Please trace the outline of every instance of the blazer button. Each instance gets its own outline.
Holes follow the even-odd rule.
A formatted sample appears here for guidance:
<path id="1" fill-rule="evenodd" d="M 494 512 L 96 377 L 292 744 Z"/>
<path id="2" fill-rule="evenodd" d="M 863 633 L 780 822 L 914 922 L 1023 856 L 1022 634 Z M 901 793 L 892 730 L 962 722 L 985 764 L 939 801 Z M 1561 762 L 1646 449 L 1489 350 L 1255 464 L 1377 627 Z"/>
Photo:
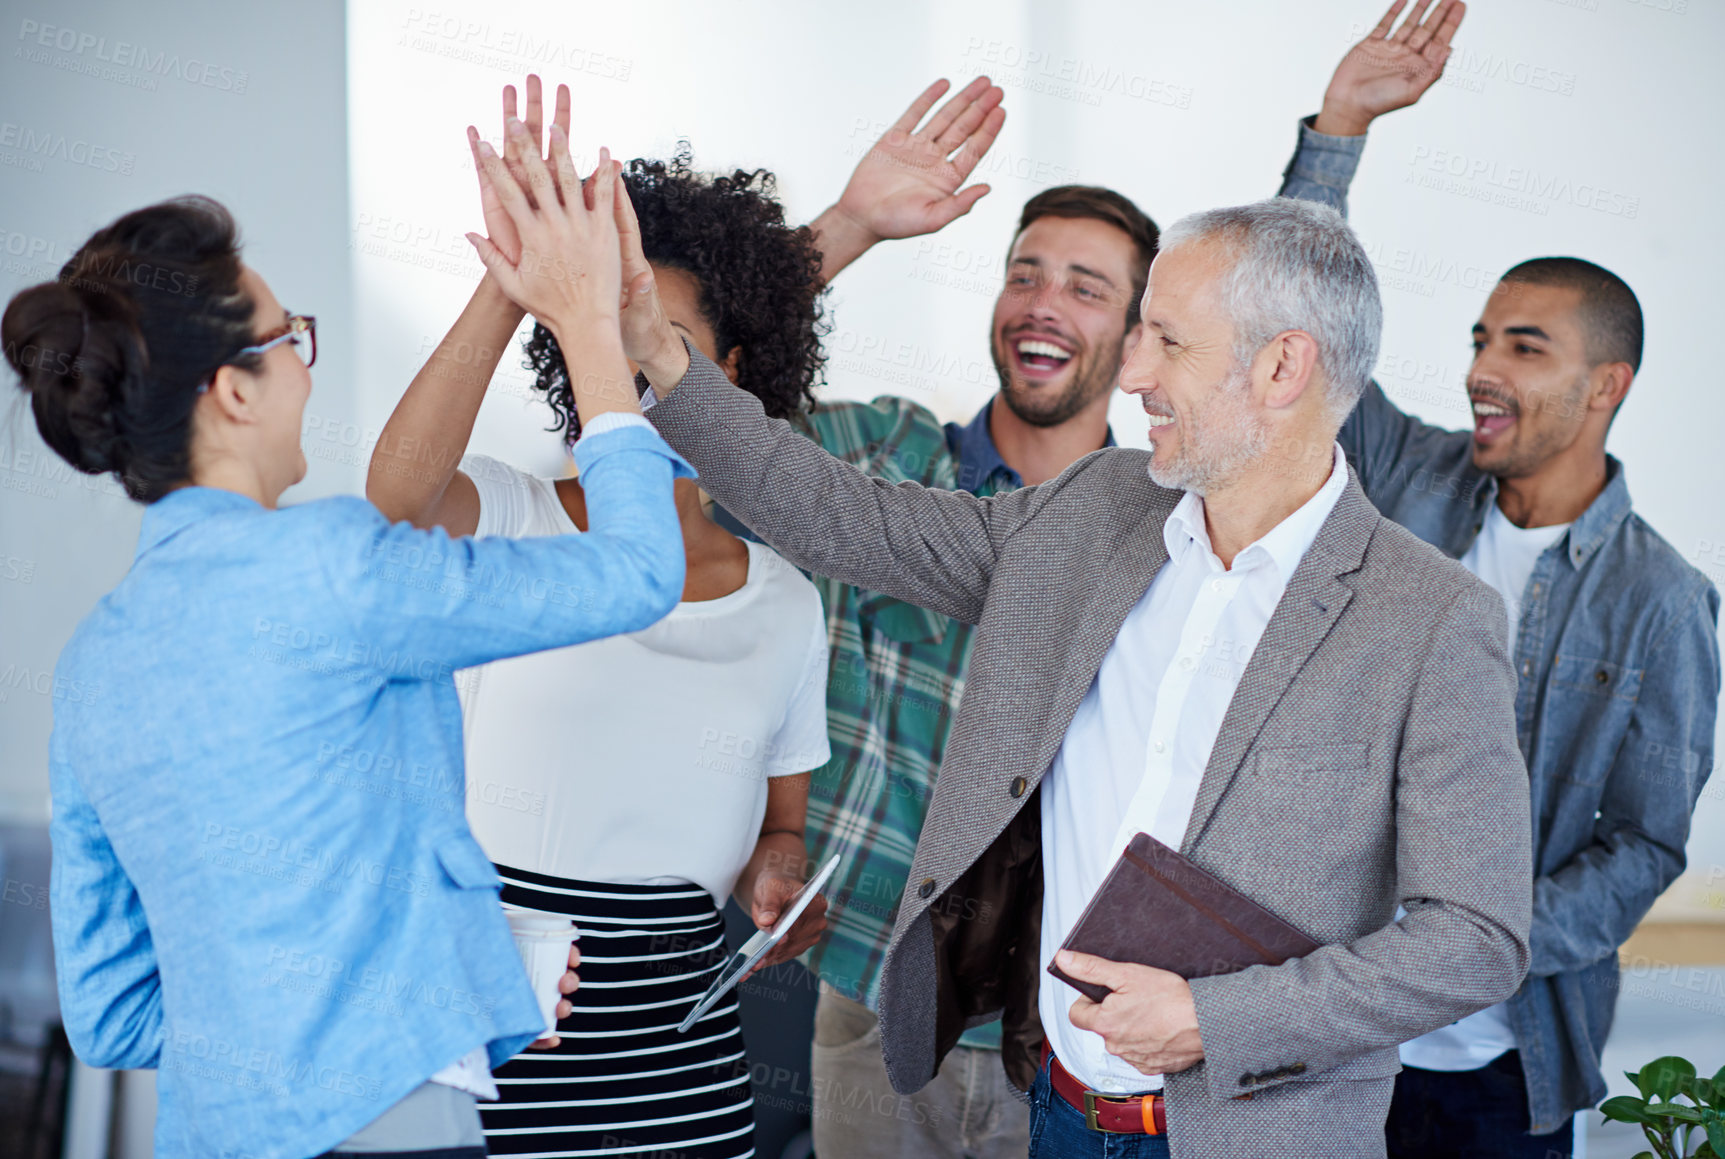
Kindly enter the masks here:
<path id="1" fill-rule="evenodd" d="M 921 899 L 928 899 L 934 893 L 936 884 L 935 879 L 928 878 L 923 880 L 918 889 L 918 894 Z"/>
<path id="2" fill-rule="evenodd" d="M 1254 1084 L 1256 1076 L 1250 1072 L 1239 1077 L 1239 1085 L 1243 1087 L 1248 1087 Z"/>
<path id="3" fill-rule="evenodd" d="M 1027 788 L 1027 779 L 1022 776 L 1015 776 L 1011 782 L 1009 791 L 1011 796 L 1016 799 L 1023 796 Z"/>
<path id="4" fill-rule="evenodd" d="M 1306 1068 L 1305 1063 L 1296 1063 L 1286 1068 L 1289 1075 L 1298 1075 L 1305 1072 Z"/>

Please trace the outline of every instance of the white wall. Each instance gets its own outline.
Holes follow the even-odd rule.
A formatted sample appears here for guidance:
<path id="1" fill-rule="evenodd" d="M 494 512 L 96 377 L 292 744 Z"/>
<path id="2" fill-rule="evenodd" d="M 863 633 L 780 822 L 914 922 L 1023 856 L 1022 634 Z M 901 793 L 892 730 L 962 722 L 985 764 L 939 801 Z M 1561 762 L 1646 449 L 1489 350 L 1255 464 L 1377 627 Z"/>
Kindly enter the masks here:
<path id="1" fill-rule="evenodd" d="M 1018 207 L 1040 187 L 1074 180 L 1122 189 L 1163 224 L 1188 211 L 1271 195 L 1294 142 L 1296 118 L 1315 109 L 1338 57 L 1382 12 L 1369 0 L 1291 6 L 1270 0 L 1198 5 L 882 2 L 828 9 L 793 3 L 671 4 L 358 0 L 350 6 L 351 119 L 358 311 L 369 342 L 358 352 L 364 429 L 342 433 L 362 443 L 382 422 L 425 351 L 454 317 L 479 271 L 460 234 L 480 227 L 462 130 L 470 121 L 496 141 L 500 87 L 533 70 L 574 90 L 576 150 L 589 159 L 603 143 L 620 156 L 663 155 L 686 136 L 701 167 L 771 167 L 793 218 L 808 219 L 834 198 L 861 152 L 929 79 L 987 72 L 1007 90 L 1008 125 L 978 175 L 996 191 L 937 238 L 885 245 L 839 279 L 832 296 L 830 397 L 906 394 L 948 419 L 969 417 L 993 391 L 986 339 L 989 312 Z M 1519 0 L 1472 6 L 1444 81 L 1417 107 L 1379 123 L 1353 193 L 1353 218 L 1379 266 L 1388 315 L 1379 378 L 1404 405 L 1433 421 L 1465 426 L 1469 331 L 1497 274 L 1527 256 L 1574 253 L 1613 268 L 1639 292 L 1649 324 L 1644 372 L 1611 437 L 1641 512 L 1687 557 L 1725 583 L 1725 472 L 1714 444 L 1725 414 L 1712 366 L 1711 275 L 1725 263 L 1725 239 L 1708 214 L 1725 170 L 1711 142 L 1725 104 L 1725 74 L 1715 66 L 1725 9 L 1686 0 Z M 473 448 L 548 470 L 561 458 L 512 356 L 480 415 Z M 1725 782 L 1715 784 L 1697 815 L 1689 875 L 1661 903 L 1668 914 L 1725 917 Z M 1143 419 L 1121 404 L 1114 422 L 1121 441 L 1144 445 Z"/>
<path id="2" fill-rule="evenodd" d="M 347 242 L 347 149 L 343 5 L 334 0 L 288 5 L 239 5 L 210 0 L 145 5 L 109 0 L 2 0 L 0 21 L 0 299 L 52 276 L 90 233 L 129 210 L 184 192 L 208 193 L 225 203 L 241 224 L 246 260 L 261 272 L 285 305 L 319 317 L 320 350 L 314 398 L 330 413 L 348 413 L 352 405 L 349 366 L 353 337 Z M 46 750 L 55 659 L 79 618 L 121 578 L 132 559 L 141 510 L 110 480 L 76 474 L 41 444 L 22 393 L 8 380 L 0 392 L 0 818 L 43 821 L 47 818 Z M 352 489 L 351 477 L 314 461 L 310 478 L 289 497 Z"/>

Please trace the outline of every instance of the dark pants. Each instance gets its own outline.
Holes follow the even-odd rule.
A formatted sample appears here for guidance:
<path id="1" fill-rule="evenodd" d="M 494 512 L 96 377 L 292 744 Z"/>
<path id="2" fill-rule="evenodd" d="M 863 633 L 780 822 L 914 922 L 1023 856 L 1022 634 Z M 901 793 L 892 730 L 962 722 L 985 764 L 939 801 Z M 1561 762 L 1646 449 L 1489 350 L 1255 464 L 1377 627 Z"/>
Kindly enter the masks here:
<path id="1" fill-rule="evenodd" d="M 1170 1154 L 1167 1137 L 1130 1134 L 1113 1134 L 1088 1128 L 1084 1115 L 1053 1091 L 1049 1078 L 1049 1063 L 1044 1061 L 1030 1092 L 1030 1159 L 1163 1159 Z"/>
<path id="2" fill-rule="evenodd" d="M 1483 1067 L 1472 1071 L 1444 1072 L 1405 1067 L 1397 1078 L 1386 1126 L 1387 1153 L 1391 1159 L 1452 1159 L 1458 1155 L 1474 1159 L 1568 1159 L 1572 1152 L 1573 1121 L 1544 1136 L 1527 1134 L 1530 1116 L 1523 1072 L 1517 1051 L 1510 1051 Z"/>

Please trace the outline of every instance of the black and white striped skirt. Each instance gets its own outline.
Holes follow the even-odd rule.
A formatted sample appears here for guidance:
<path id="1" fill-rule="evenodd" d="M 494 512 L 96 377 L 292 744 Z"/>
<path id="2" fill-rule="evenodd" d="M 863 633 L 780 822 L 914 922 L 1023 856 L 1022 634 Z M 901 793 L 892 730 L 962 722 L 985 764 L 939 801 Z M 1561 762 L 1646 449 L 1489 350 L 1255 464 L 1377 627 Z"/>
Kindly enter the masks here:
<path id="1" fill-rule="evenodd" d="M 490 1155 L 519 1157 L 644 1155 L 685 1159 L 742 1159 L 753 1154 L 753 1098 L 735 991 L 684 1035 L 675 1030 L 727 959 L 723 919 L 710 894 L 696 885 L 642 886 L 561 879 L 499 865 L 503 903 L 573 918 L 578 929 L 581 960 L 572 1016 L 559 1023 L 560 1046 L 550 1051 L 523 1051 L 494 1072 L 502 1101 L 479 1104 Z"/>

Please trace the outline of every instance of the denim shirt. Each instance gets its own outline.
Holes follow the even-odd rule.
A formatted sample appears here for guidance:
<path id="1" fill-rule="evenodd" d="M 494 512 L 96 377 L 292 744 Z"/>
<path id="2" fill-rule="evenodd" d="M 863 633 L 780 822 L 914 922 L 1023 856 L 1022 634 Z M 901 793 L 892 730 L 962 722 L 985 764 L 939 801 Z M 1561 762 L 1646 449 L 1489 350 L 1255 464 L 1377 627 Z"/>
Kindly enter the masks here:
<path id="1" fill-rule="evenodd" d="M 1533 1133 L 1550 1132 L 1607 1093 L 1599 1058 L 1611 1025 L 1619 982 L 1618 949 L 1684 865 L 1691 815 L 1713 766 L 1716 716 L 1721 682 L 1717 622 L 1720 599 L 1711 582 L 1633 512 L 1622 464 L 1608 456 L 1606 487 L 1538 561 L 1526 588 L 1512 651 L 1519 682 L 1515 707 L 1520 745 L 1529 770 L 1535 862 L 1530 974 L 1507 1007 L 1527 1085 Z M 1458 560 L 1470 549 L 1497 494 L 1497 479 L 1472 466 L 1472 431 L 1445 431 L 1404 414 L 1372 383 L 1338 437 L 1367 494 L 1382 513 Z M 1345 194 L 1365 139 L 1325 137 L 1302 125 L 1302 146 L 1286 173 L 1281 195 L 1323 201 L 1345 211 Z"/>
<path id="2" fill-rule="evenodd" d="M 272 511 L 235 492 L 188 486 L 146 509 L 135 564 L 78 628 L 60 657 L 50 757 L 53 860 L 50 903 L 62 1015 L 72 1047 L 92 1066 L 159 1068 L 155 1155 L 305 1158 L 345 1140 L 443 1067 L 482 1046 L 495 1066 L 533 1040 L 544 1025 L 498 901 L 498 878 L 467 826 L 456 668 L 643 628 L 671 610 L 683 587 L 684 550 L 669 483 L 685 466 L 651 430 L 629 426 L 593 436 L 576 447 L 593 523 L 591 534 L 523 541 L 459 538 L 389 522 L 359 498 L 335 498 Z"/>
<path id="3" fill-rule="evenodd" d="M 966 423 L 949 422 L 943 426 L 948 447 L 957 460 L 957 480 L 959 489 L 978 494 L 1020 489 L 1024 484 L 1021 475 L 1004 461 L 992 437 L 990 422 L 993 404 L 1001 398 L 997 393 Z M 1105 429 L 1104 448 L 1117 446 L 1111 427 Z"/>

